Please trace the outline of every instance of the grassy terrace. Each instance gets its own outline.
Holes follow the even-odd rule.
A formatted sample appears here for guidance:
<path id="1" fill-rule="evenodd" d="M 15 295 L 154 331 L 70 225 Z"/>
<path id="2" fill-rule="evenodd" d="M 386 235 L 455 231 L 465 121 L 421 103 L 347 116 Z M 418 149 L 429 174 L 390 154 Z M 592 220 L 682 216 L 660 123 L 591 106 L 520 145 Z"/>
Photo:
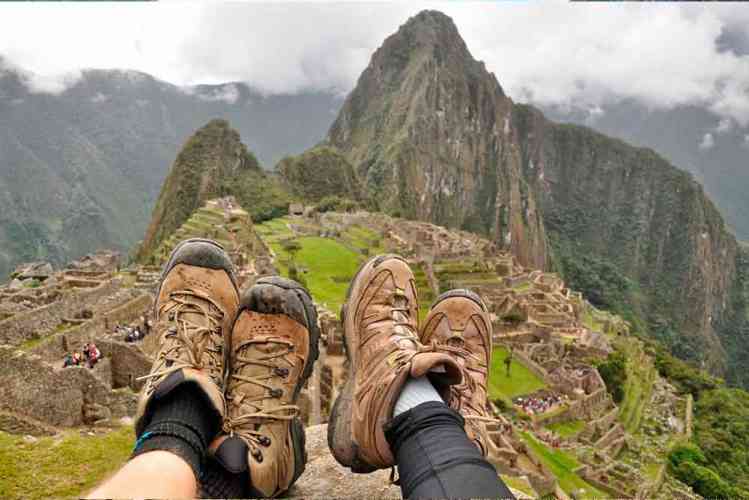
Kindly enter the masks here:
<path id="1" fill-rule="evenodd" d="M 510 377 L 507 377 L 506 368 L 504 361 L 509 354 L 506 348 L 500 346 L 496 346 L 493 351 L 489 381 L 489 396 L 492 400 L 499 399 L 507 400 L 519 396 L 532 393 L 545 387 L 545 383 L 524 365 L 513 358 L 510 369 Z"/>
<path id="2" fill-rule="evenodd" d="M 608 498 L 609 495 L 595 488 L 584 480 L 573 471 L 581 465 L 573 456 L 563 451 L 551 449 L 538 440 L 528 432 L 520 432 L 521 436 L 528 446 L 551 472 L 552 472 L 559 482 L 559 486 L 568 494 L 581 490 L 585 490 L 584 498 Z"/>
<path id="3" fill-rule="evenodd" d="M 572 437 L 578 434 L 583 430 L 585 426 L 585 422 L 581 420 L 571 420 L 573 421 L 561 422 L 552 424 L 545 426 L 559 436 L 563 438 L 567 438 Z"/>
<path id="4" fill-rule="evenodd" d="M 650 399 L 656 375 L 656 371 L 652 361 L 647 359 L 638 340 L 634 339 L 621 340 L 619 348 L 623 348 L 627 354 L 627 378 L 624 390 L 624 397 L 620 405 L 619 419 L 627 432 L 632 433 L 636 432 L 640 425 L 644 408 Z"/>
<path id="5" fill-rule="evenodd" d="M 27 443 L 20 437 L 0 432 L 0 498 L 47 498 L 80 497 L 113 472 L 125 461 L 131 452 L 134 441 L 132 427 L 126 426 L 105 434 L 93 436 L 83 436 L 77 431 L 69 431 L 64 433 L 61 438 L 45 437 L 34 443 Z"/>
<path id="6" fill-rule="evenodd" d="M 337 238 L 324 238 L 316 236 L 295 236 L 288 224 L 292 223 L 298 225 L 303 223 L 314 232 L 315 226 L 308 221 L 293 220 L 287 217 L 283 217 L 264 222 L 255 226 L 255 230 L 276 255 L 276 265 L 282 275 L 288 276 L 292 262 L 317 303 L 324 306 L 329 310 L 337 313 L 343 303 L 349 284 L 361 264 L 370 257 L 383 252 L 380 235 L 371 229 L 356 225 L 350 226 Z M 423 270 L 418 266 L 413 267 L 422 308 L 420 316 L 424 316 L 433 298 Z M 299 249 L 290 249 L 289 244 L 293 242 Z"/>

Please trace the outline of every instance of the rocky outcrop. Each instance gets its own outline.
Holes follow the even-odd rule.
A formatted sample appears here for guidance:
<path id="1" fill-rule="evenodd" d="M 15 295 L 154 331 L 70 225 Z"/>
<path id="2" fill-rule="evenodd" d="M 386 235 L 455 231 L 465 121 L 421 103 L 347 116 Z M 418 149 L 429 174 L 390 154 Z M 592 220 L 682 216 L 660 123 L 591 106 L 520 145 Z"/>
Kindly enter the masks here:
<path id="1" fill-rule="evenodd" d="M 522 263 L 538 267 L 546 267 L 547 249 L 544 226 L 533 195 L 522 178 L 521 155 L 512 121 L 513 102 L 505 95 L 493 74 L 471 56 L 451 19 L 439 12 L 425 11 L 410 19 L 375 52 L 328 134 L 328 143 L 343 153 L 363 181 L 369 196 L 380 208 L 390 213 L 488 234 L 519 257 Z"/>

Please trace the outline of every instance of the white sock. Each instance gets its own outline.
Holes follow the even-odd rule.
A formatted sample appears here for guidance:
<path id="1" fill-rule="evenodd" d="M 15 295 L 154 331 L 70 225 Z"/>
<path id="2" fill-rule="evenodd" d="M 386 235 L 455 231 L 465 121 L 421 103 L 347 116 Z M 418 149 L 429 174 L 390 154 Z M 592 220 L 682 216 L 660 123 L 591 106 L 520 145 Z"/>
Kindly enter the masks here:
<path id="1" fill-rule="evenodd" d="M 393 416 L 396 416 L 417 406 L 423 403 L 431 401 L 444 402 L 426 376 L 416 378 L 410 377 L 404 385 L 395 405 Z"/>

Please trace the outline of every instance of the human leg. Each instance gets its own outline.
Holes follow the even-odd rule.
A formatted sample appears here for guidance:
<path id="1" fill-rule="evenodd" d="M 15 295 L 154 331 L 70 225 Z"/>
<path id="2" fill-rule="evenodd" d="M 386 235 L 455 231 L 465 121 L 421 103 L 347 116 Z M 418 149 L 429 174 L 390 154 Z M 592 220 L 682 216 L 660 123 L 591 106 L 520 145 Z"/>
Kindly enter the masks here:
<path id="1" fill-rule="evenodd" d="M 224 344 L 235 318 L 239 300 L 232 265 L 220 246 L 208 240 L 187 240 L 176 247 L 164 269 L 155 305 L 156 323 L 155 330 L 160 336 L 160 348 L 141 394 L 136 417 L 136 443 L 133 458 L 113 477 L 91 495 L 104 497 L 126 497 L 191 496 L 195 494 L 196 479 L 201 473 L 206 449 L 218 430 L 225 411 L 223 391 L 224 365 Z"/>
<path id="2" fill-rule="evenodd" d="M 462 416 L 442 402 L 427 402 L 394 417 L 386 426 L 385 434 L 396 458 L 400 484 L 404 498 L 515 498 L 499 478 L 495 469 L 484 457 L 479 449 L 464 431 L 465 422 Z"/>

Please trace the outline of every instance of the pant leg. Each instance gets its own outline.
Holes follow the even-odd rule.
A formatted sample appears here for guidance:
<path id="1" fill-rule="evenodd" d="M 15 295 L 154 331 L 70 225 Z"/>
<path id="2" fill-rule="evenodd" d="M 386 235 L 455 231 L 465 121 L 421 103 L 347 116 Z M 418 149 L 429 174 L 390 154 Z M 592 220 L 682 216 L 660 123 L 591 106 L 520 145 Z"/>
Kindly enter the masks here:
<path id="1" fill-rule="evenodd" d="M 473 442 L 468 439 L 464 429 L 464 419 L 442 402 L 426 402 L 399 415 L 386 425 L 385 433 L 397 462 L 403 498 L 514 498 L 508 488 L 499 478 L 494 467 L 486 460 Z"/>

